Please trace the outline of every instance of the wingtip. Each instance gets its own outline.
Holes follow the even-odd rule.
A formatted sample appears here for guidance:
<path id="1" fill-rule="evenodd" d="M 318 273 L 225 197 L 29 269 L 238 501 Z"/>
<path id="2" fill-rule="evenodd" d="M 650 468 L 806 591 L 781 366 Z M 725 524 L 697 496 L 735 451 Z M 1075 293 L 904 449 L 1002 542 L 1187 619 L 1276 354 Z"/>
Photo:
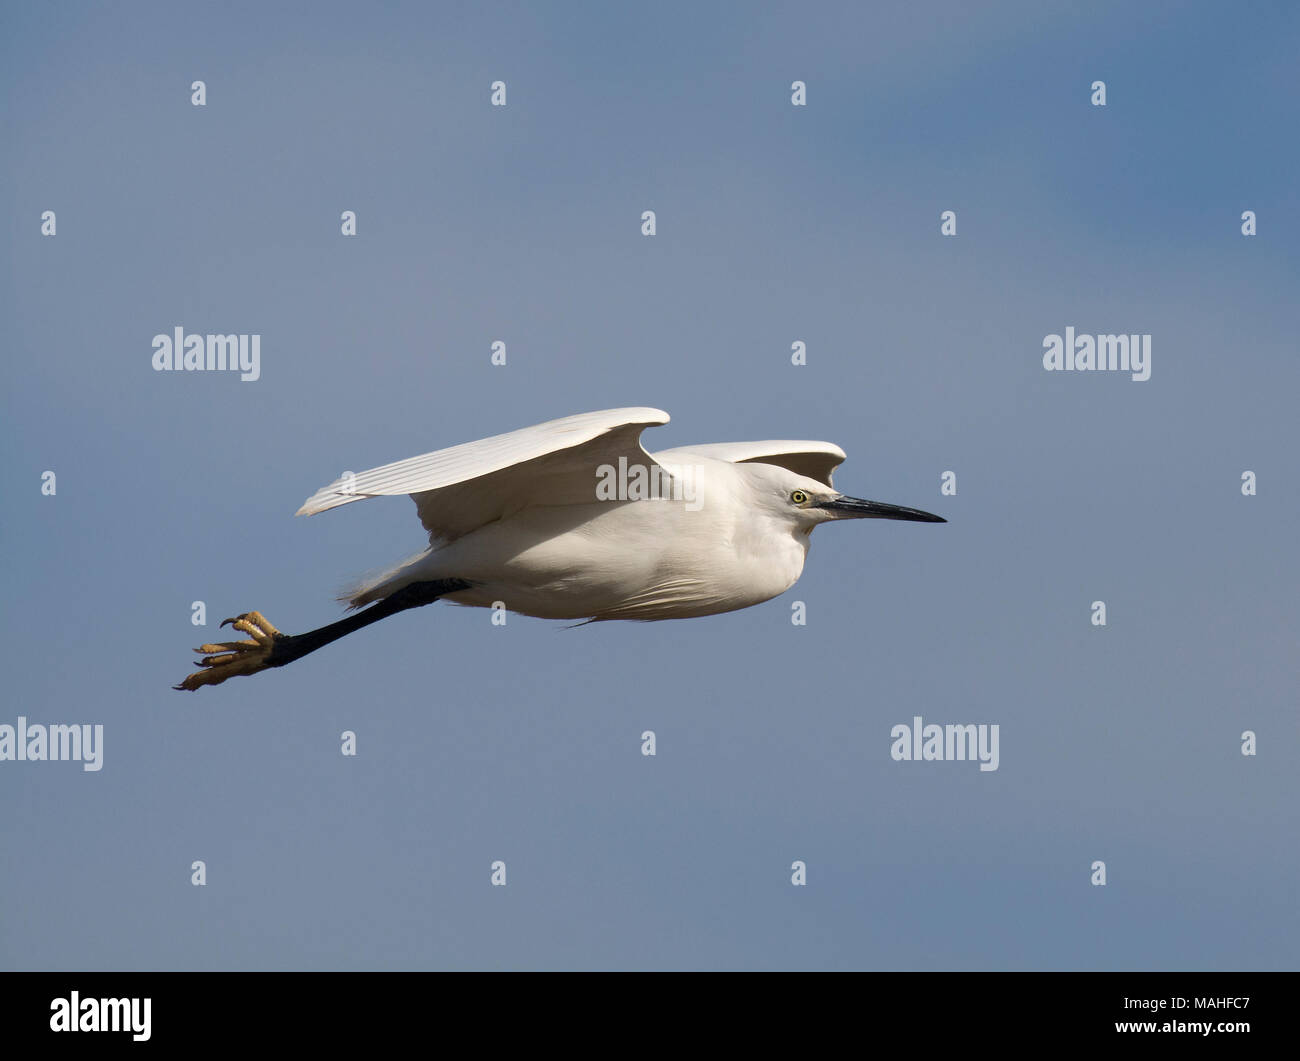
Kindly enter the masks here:
<path id="1" fill-rule="evenodd" d="M 584 414 L 574 414 L 578 417 L 589 417 L 617 415 L 623 417 L 626 423 L 640 423 L 648 425 L 656 425 L 669 423 L 671 419 L 670 415 L 664 410 L 653 407 L 617 407 Z"/>

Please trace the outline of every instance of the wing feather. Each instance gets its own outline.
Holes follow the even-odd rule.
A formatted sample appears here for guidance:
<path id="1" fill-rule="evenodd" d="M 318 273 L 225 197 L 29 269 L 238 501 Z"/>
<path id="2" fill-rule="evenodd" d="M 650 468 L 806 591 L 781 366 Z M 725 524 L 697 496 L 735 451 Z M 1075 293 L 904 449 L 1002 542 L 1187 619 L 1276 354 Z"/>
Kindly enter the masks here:
<path id="1" fill-rule="evenodd" d="M 707 444 L 681 447 L 658 452 L 653 457 L 671 462 L 684 462 L 691 454 L 734 463 L 763 463 L 775 465 L 832 486 L 832 471 L 847 458 L 840 446 L 824 441 L 769 440 L 765 441 Z"/>
<path id="2" fill-rule="evenodd" d="M 594 501 L 598 466 L 616 463 L 621 455 L 645 465 L 656 463 L 640 445 L 640 434 L 646 426 L 668 423 L 669 414 L 654 408 L 631 407 L 575 415 L 399 461 L 334 481 L 308 498 L 296 514 L 310 515 L 369 497 L 411 494 L 432 542 L 447 542 L 508 513 L 535 504 L 570 504 Z"/>

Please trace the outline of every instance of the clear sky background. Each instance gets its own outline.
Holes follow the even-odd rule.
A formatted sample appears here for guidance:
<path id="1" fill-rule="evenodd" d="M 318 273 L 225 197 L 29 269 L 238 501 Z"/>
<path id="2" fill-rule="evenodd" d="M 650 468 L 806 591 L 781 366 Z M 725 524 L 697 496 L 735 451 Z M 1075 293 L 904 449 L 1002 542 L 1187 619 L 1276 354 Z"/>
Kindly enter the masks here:
<path id="1" fill-rule="evenodd" d="M 1300 12 L 1292 4 L 846 5 L 4 4 L 0 35 L 0 261 L 4 722 L 104 724 L 104 765 L 0 762 L 0 967 L 29 969 L 794 968 L 970 969 L 1295 968 L 1300 935 L 1297 807 L 1297 259 Z M 847 493 L 940 512 L 947 526 L 867 522 L 818 529 L 804 577 L 785 597 L 736 614 L 673 623 L 562 625 L 439 605 L 385 621 L 287 668 L 187 695 L 171 690 L 222 617 L 256 607 L 289 632 L 336 619 L 335 593 L 353 576 L 418 551 L 424 536 L 408 499 L 382 499 L 295 521 L 299 503 L 337 475 L 572 413 L 621 405 L 658 405 L 674 416 L 646 445 L 772 438 L 828 438 L 850 454 L 835 481 Z M 174 329 L 261 334 L 261 380 L 151 370 L 151 339 Z M 1042 337 L 1065 330 L 1152 334 L 1152 379 L 1044 372 Z M 1000 725 L 1001 767 L 891 761 L 890 727 L 913 718 Z M 940 211 L 957 211 L 958 236 L 940 236 Z M 359 236 L 340 235 L 341 211 L 357 211 Z M 508 83 L 508 106 L 488 105 L 496 79 Z M 808 106 L 790 106 L 793 80 L 807 82 Z M 507 887 L 489 885 L 495 859 L 508 863 Z M 208 627 L 190 626 L 194 600 L 207 602 Z M 357 757 L 340 755 L 342 731 L 357 732 Z M 508 365 L 489 364 L 492 341 L 507 342 Z M 207 82 L 207 107 L 190 105 L 193 80 Z M 1258 236 L 1240 234 L 1242 211 L 1257 212 Z M 807 862 L 807 887 L 791 886 L 792 861 Z M 57 236 L 40 235 L 42 211 L 57 212 Z"/>

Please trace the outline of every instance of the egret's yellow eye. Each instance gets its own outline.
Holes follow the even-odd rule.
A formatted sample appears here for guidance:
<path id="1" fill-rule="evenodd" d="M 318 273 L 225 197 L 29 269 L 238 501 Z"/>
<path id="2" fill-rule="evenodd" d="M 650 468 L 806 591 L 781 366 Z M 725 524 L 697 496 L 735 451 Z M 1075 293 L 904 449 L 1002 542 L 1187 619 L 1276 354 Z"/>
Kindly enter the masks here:
<path id="1" fill-rule="evenodd" d="M 809 498 L 807 493 L 801 490 L 795 490 L 791 495 L 792 502 L 802 505 L 807 502 Z"/>

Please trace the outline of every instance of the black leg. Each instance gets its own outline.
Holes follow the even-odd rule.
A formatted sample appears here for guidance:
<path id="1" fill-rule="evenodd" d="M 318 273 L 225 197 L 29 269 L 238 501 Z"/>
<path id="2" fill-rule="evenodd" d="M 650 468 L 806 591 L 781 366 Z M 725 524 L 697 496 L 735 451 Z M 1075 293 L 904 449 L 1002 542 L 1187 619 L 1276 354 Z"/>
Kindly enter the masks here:
<path id="1" fill-rule="evenodd" d="M 266 664 L 271 667 L 283 666 L 317 650 L 349 634 L 400 612 L 432 603 L 449 593 L 469 588 L 471 583 L 458 579 L 441 580 L 411 583 L 366 609 L 320 628 L 298 635 L 277 635 Z"/>
<path id="2" fill-rule="evenodd" d="M 280 667 L 296 660 L 359 629 L 402 611 L 431 603 L 448 594 L 469 588 L 473 583 L 460 579 L 444 579 L 409 584 L 368 608 L 331 624 L 300 635 L 287 635 L 279 632 L 259 612 L 250 612 L 222 623 L 251 635 L 253 640 L 202 645 L 195 651 L 207 654 L 195 665 L 199 668 L 174 688 L 193 691 L 203 686 L 219 684 L 231 677 L 257 673 L 270 667 Z"/>

